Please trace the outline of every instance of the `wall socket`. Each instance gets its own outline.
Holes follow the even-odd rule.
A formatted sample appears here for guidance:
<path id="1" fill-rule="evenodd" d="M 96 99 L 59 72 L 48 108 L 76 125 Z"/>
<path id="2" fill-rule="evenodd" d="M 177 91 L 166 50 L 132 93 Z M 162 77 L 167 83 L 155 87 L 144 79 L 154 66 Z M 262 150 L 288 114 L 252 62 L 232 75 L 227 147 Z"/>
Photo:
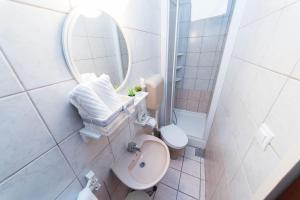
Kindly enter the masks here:
<path id="1" fill-rule="evenodd" d="M 256 134 L 256 138 L 260 146 L 262 147 L 263 151 L 265 151 L 267 147 L 271 142 L 274 137 L 274 135 L 270 128 L 264 123 L 260 126 L 258 133 Z"/>

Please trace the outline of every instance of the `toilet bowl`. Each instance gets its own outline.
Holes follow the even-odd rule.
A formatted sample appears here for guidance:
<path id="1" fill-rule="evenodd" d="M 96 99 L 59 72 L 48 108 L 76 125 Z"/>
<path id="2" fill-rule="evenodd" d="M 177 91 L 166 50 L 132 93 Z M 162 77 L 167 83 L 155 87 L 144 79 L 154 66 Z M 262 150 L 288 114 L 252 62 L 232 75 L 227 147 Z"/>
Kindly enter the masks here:
<path id="1" fill-rule="evenodd" d="M 186 134 L 182 129 L 177 126 L 173 124 L 170 124 L 170 125 L 162 127 L 160 130 L 161 132 L 161 136 L 162 140 L 166 143 L 169 148 L 170 152 L 171 159 L 178 159 L 182 154 L 183 156 L 183 151 L 186 146 L 188 143 L 188 138 Z"/>

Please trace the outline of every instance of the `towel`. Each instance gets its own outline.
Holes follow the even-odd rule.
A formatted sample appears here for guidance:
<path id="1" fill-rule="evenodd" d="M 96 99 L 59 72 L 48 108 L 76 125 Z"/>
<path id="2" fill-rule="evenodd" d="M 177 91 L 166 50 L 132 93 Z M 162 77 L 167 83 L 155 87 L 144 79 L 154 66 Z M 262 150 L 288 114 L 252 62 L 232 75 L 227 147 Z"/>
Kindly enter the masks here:
<path id="1" fill-rule="evenodd" d="M 70 100 L 73 105 L 79 110 L 79 114 L 80 114 L 82 118 L 86 118 L 90 119 L 91 118 L 103 120 L 107 119 L 107 118 L 113 114 L 113 112 L 97 95 L 88 85 L 84 84 L 78 84 L 70 93 Z"/>
<path id="2" fill-rule="evenodd" d="M 99 77 L 89 82 L 89 85 L 95 92 L 111 110 L 114 112 L 123 108 L 123 102 L 119 95 L 117 93 L 112 84 L 108 75 L 104 74 L 103 74 Z"/>

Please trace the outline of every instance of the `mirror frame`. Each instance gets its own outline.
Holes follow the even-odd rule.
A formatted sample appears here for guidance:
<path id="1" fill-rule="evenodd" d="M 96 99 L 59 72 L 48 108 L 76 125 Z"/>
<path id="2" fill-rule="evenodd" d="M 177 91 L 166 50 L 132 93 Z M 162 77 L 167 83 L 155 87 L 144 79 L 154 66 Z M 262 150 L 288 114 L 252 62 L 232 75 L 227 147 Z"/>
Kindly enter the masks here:
<path id="1" fill-rule="evenodd" d="M 77 18 L 82 14 L 82 9 L 86 10 L 90 9 L 94 10 L 98 10 L 110 16 L 115 22 L 117 26 L 118 26 L 122 33 L 126 43 L 128 54 L 128 67 L 126 75 L 123 80 L 123 81 L 120 85 L 116 90 L 116 91 L 120 91 L 124 88 L 128 81 L 129 77 L 131 73 L 132 66 L 132 62 L 131 51 L 129 45 L 129 41 L 126 35 L 121 29 L 119 24 L 116 19 L 104 11 L 99 8 L 95 8 L 85 7 L 80 6 L 73 9 L 71 11 L 66 18 L 63 25 L 62 35 L 62 39 L 63 53 L 69 69 L 73 77 L 77 82 L 81 83 L 83 82 L 80 76 L 80 74 L 73 59 L 72 58 L 72 50 L 71 46 L 72 42 L 72 31 L 74 27 Z"/>

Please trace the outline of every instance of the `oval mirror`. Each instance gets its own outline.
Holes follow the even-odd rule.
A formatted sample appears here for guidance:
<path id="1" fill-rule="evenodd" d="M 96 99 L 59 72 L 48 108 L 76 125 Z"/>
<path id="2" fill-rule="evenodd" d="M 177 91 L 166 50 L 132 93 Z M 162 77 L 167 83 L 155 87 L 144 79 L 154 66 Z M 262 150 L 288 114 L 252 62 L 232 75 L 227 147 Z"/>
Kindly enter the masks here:
<path id="1" fill-rule="evenodd" d="M 82 8 L 76 8 L 68 16 L 64 25 L 63 34 L 63 42 L 64 54 L 70 70 L 77 81 L 84 82 L 99 76 L 104 73 L 110 76 L 112 82 L 116 89 L 120 89 L 126 82 L 130 69 L 130 58 L 128 46 L 124 35 L 115 20 L 108 14 L 98 9 Z"/>

